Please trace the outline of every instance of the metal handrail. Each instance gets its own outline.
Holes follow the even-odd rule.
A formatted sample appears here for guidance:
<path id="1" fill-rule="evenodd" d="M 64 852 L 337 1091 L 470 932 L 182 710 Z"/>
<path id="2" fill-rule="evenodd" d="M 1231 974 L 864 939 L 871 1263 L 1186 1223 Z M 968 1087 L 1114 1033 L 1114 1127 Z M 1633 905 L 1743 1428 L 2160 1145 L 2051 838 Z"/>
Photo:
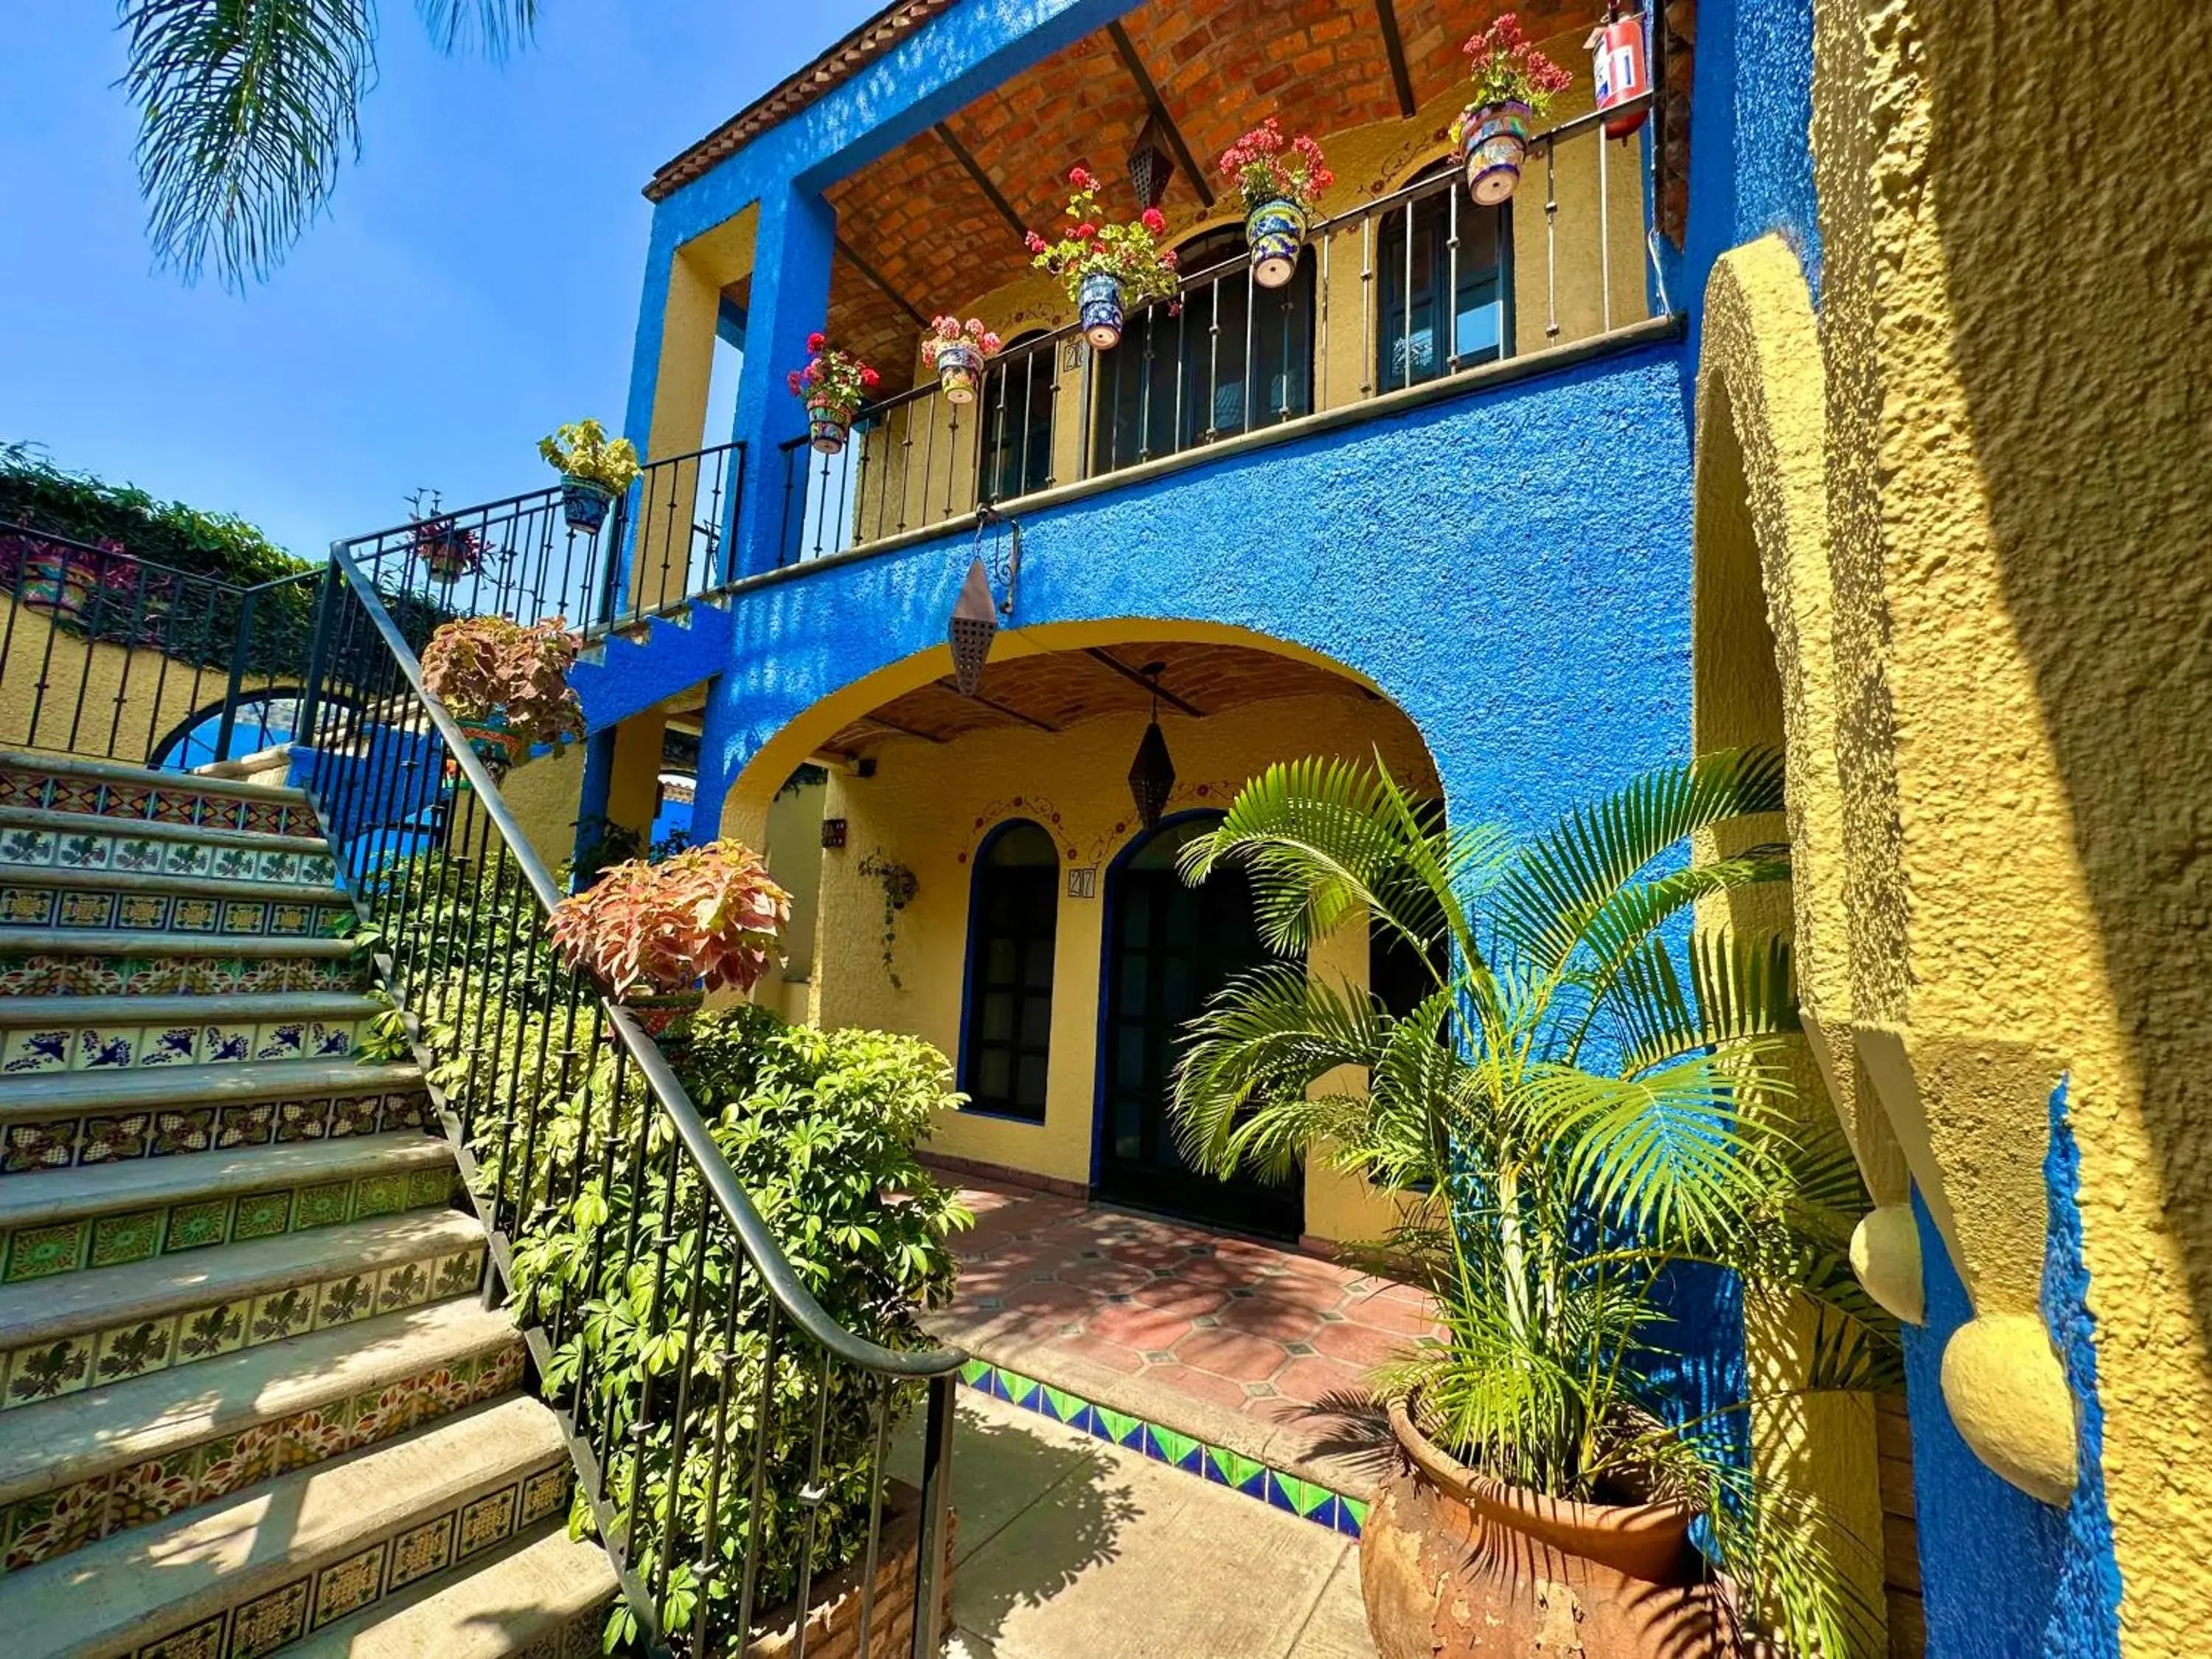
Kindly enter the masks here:
<path id="1" fill-rule="evenodd" d="M 799 1279 L 715 1146 L 695 1104 L 659 1048 L 616 1002 L 604 1000 L 610 1022 L 683 1142 L 776 1302 L 810 1338 L 839 1358 L 863 1370 L 909 1377 L 938 1376 L 956 1371 L 969 1357 L 958 1348 L 903 1352 L 886 1348 L 848 1332 L 830 1316 Z M 470 785 L 541 907 L 548 913 L 561 902 L 562 892 L 500 795 L 498 784 L 453 716 L 424 685 L 418 660 L 370 583 L 341 543 L 332 549 L 332 562 L 358 598 L 445 745 L 450 758 Z"/>

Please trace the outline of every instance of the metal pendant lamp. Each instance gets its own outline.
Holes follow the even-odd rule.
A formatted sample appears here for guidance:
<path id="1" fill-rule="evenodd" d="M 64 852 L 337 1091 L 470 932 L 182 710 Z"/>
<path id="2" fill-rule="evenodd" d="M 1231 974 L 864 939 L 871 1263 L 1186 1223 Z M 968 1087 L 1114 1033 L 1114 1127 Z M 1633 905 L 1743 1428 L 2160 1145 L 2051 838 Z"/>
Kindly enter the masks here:
<path id="1" fill-rule="evenodd" d="M 998 626 L 997 608 L 983 560 L 980 556 L 973 560 L 951 616 L 949 633 L 956 682 L 963 696 L 976 696 Z"/>
<path id="2" fill-rule="evenodd" d="M 1165 665 L 1156 661 L 1141 671 L 1152 687 L 1152 716 L 1127 775 L 1133 801 L 1146 832 L 1158 830 L 1176 782 L 1176 774 L 1166 741 L 1158 720 L 1158 679 Z"/>
<path id="3" fill-rule="evenodd" d="M 1127 158 L 1128 173 L 1140 210 L 1159 207 L 1176 167 L 1157 116 L 1148 117 Z"/>

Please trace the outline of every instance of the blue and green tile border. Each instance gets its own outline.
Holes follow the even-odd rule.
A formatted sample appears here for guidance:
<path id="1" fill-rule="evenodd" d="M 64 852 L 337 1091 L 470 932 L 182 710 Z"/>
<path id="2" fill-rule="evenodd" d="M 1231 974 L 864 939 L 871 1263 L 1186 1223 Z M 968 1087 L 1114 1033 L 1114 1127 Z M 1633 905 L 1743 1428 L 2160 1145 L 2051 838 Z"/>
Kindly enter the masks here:
<path id="1" fill-rule="evenodd" d="M 1248 1456 L 983 1360 L 970 1360 L 961 1368 L 961 1382 L 979 1392 L 1240 1493 L 1347 1537 L 1358 1538 L 1369 1508 L 1366 1502 L 1275 1468 Z"/>

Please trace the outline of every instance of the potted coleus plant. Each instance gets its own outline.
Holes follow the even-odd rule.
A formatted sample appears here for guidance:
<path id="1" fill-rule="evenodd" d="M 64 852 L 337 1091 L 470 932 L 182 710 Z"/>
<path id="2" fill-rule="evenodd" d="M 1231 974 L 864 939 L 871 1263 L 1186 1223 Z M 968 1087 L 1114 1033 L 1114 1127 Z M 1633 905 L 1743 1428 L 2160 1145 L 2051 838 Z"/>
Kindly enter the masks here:
<path id="1" fill-rule="evenodd" d="M 1024 238 L 1036 267 L 1060 278 L 1077 311 L 1087 339 L 1096 350 L 1109 350 L 1119 343 L 1127 310 L 1176 292 L 1177 254 L 1158 245 L 1168 227 L 1158 208 L 1146 208 L 1136 221 L 1120 224 L 1099 222 L 1098 180 L 1079 165 L 1067 175 L 1073 190 L 1065 212 L 1074 226 L 1056 242 L 1031 231 Z"/>
<path id="2" fill-rule="evenodd" d="M 635 448 L 626 437 L 610 440 L 599 421 L 589 419 L 561 426 L 555 434 L 540 440 L 540 456 L 562 474 L 564 518 L 570 529 L 590 534 L 599 532 L 615 498 L 626 491 L 642 470 Z"/>
<path id="3" fill-rule="evenodd" d="M 881 382 L 878 372 L 856 356 L 829 345 L 825 334 L 817 331 L 806 342 L 811 358 L 803 369 L 792 371 L 787 377 L 788 389 L 805 404 L 809 416 L 811 445 L 818 453 L 833 456 L 844 449 L 851 424 L 862 404 Z"/>
<path id="4" fill-rule="evenodd" d="M 1476 203 L 1487 206 L 1503 203 L 1513 194 L 1528 149 L 1530 125 L 1547 114 L 1551 98 L 1571 84 L 1571 76 L 1524 38 L 1514 13 L 1506 12 L 1463 45 L 1474 88 L 1474 97 L 1452 124 L 1451 141 L 1462 157 L 1468 186 Z"/>
<path id="5" fill-rule="evenodd" d="M 484 544 L 479 534 L 459 526 L 452 517 L 439 515 L 418 520 L 412 526 L 411 553 L 422 565 L 434 582 L 447 586 L 483 568 Z"/>
<path id="6" fill-rule="evenodd" d="M 1255 281 L 1261 287 L 1277 289 L 1286 285 L 1293 277 L 1312 215 L 1334 179 L 1317 142 L 1307 135 L 1286 140 L 1277 118 L 1271 116 L 1224 151 L 1218 163 L 1222 174 L 1240 190 L 1247 213 L 1246 228 Z"/>
<path id="7" fill-rule="evenodd" d="M 1374 1256 L 1433 1297 L 1435 1333 L 1413 1339 L 1376 1380 L 1398 1453 L 1362 1528 L 1362 1590 L 1380 1659 L 1569 1651 L 1638 1659 L 1657 1655 L 1862 1654 L 1880 1619 L 1853 1586 L 1870 1540 L 1731 1455 L 1732 1426 L 1802 1396 L 1899 1387 L 1902 1362 L 1894 1326 L 1857 1287 L 1848 1264 L 1850 1228 L 1865 1205 L 1848 1147 L 1788 1097 L 1798 1019 L 1786 940 L 1729 928 L 1681 944 L 1682 926 L 1702 902 L 1790 877 L 1786 850 L 1752 846 L 1733 857 L 1690 866 L 1688 844 L 1782 810 L 1779 758 L 1756 752 L 1719 754 L 1649 774 L 1528 842 L 1457 823 L 1378 769 L 1321 759 L 1270 768 L 1186 854 L 1181 872 L 1194 885 L 1223 864 L 1248 871 L 1273 965 L 1234 982 L 1191 1025 L 1172 1100 L 1179 1146 L 1198 1168 L 1284 1172 L 1320 1158 L 1397 1194 L 1404 1219 Z M 1708 1412 L 1680 1391 L 1694 1366 L 1672 1313 L 1729 1281 L 1759 1322 L 1813 1333 L 1776 1381 Z M 1308 950 L 1349 916 L 1366 919 L 1428 969 L 1417 1001 L 1393 1008 L 1304 969 Z M 1349 1066 L 1364 1086 L 1311 1087 Z"/>
<path id="8" fill-rule="evenodd" d="M 557 904 L 550 921 L 554 942 L 569 964 L 590 973 L 654 1037 L 677 1034 L 710 990 L 749 991 L 769 969 L 780 932 L 790 919 L 790 896 L 770 878 L 761 858 L 740 842 L 725 839 L 688 849 L 658 863 L 634 860 L 611 866 L 589 887 Z"/>
<path id="9" fill-rule="evenodd" d="M 585 734 L 581 704 L 566 678 L 577 657 L 580 642 L 559 617 L 526 626 L 494 614 L 449 621 L 435 629 L 422 655 L 424 686 L 451 713 L 496 781 L 538 744 L 558 744 Z M 459 770 L 449 759 L 445 769 L 449 778 Z"/>
<path id="10" fill-rule="evenodd" d="M 970 319 L 963 325 L 956 316 L 945 315 L 933 319 L 924 344 L 939 379 L 941 392 L 949 404 L 972 404 L 978 397 L 986 361 L 998 354 L 1002 344 L 999 337 L 977 319 Z"/>

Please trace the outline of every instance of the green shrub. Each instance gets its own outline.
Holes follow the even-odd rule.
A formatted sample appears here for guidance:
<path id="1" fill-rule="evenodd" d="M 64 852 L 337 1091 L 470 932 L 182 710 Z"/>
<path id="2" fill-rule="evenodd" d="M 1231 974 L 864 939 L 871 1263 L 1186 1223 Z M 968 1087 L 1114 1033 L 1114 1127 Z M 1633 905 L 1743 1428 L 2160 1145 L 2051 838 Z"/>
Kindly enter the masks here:
<path id="1" fill-rule="evenodd" d="M 255 526 L 234 514 L 204 511 L 178 501 L 162 501 L 133 485 L 109 483 L 91 475 L 62 471 L 37 453 L 33 446 L 0 443 L 0 524 L 21 524 L 88 543 L 112 540 L 136 558 L 247 586 L 312 568 L 275 545 Z"/>
<path id="2" fill-rule="evenodd" d="M 711 1626 L 711 1649 L 743 1646 L 734 1624 L 747 1540 L 760 1533 L 756 1613 L 775 1609 L 796 1592 L 807 1513 L 797 1497 L 808 1478 L 816 1413 L 824 1426 L 811 1563 L 817 1577 L 854 1559 L 866 1545 L 880 1381 L 831 1364 L 784 1319 L 773 1377 L 766 1364 L 769 1304 L 755 1273 L 743 1267 L 726 1227 L 702 1227 L 708 1200 L 655 1110 L 640 1159 L 635 1127 L 647 1103 L 635 1084 L 613 1100 L 605 1065 L 594 1085 L 556 1107 L 568 1124 L 546 1138 L 530 1181 L 543 1194 L 566 1194 L 572 1182 L 556 1169 L 579 1146 L 621 1151 L 586 1164 L 575 1198 L 542 1207 L 515 1254 L 520 1299 L 526 1317 L 550 1323 L 565 1311 L 568 1332 L 545 1380 L 550 1396 L 567 1401 L 581 1377 L 588 1419 L 606 1444 L 642 1444 L 643 1480 L 635 1455 L 610 1458 L 609 1500 L 623 1531 L 640 1503 L 637 1569 L 651 1583 L 678 1490 L 686 1525 L 695 1527 L 713 1474 L 714 1422 L 726 1413 L 731 1457 L 715 1491 L 720 1571 L 701 1592 L 696 1532 L 682 1539 L 672 1575 L 671 1628 Z M 951 1069 L 941 1053 L 913 1037 L 864 1030 L 818 1031 L 749 1007 L 702 1014 L 674 1060 L 725 1158 L 808 1289 L 847 1331 L 894 1349 L 931 1346 L 920 1316 L 950 1297 L 956 1268 L 948 1238 L 970 1218 L 914 1158 L 913 1145 L 951 1098 Z M 744 1478 L 766 1386 L 773 1405 L 758 1522 Z M 610 1640 L 635 1637 L 628 1610 L 617 1607 Z M 919 1395 L 906 1387 L 890 1403 L 894 1424 Z M 654 1239 L 672 1239 L 661 1273 Z M 702 1275 L 696 1325 L 689 1313 Z"/>

